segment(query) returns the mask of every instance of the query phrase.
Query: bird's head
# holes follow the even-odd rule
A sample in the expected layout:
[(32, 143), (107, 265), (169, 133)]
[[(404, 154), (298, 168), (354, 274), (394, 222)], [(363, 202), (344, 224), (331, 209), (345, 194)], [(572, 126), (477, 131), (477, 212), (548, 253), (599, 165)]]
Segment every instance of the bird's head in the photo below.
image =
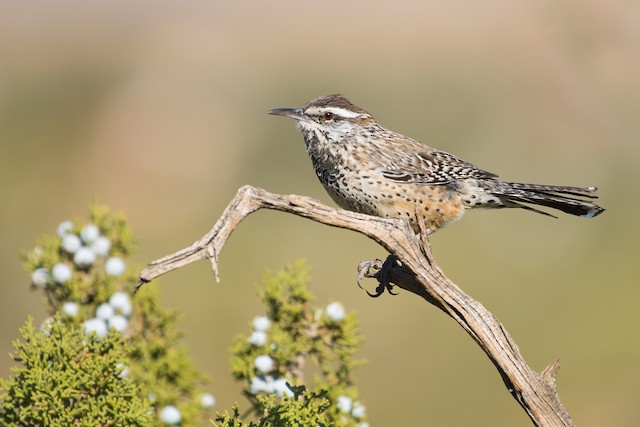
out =
[(334, 94), (319, 97), (310, 101), (303, 108), (282, 108), (270, 110), (268, 114), (290, 117), (296, 120), (307, 144), (317, 141), (323, 141), (337, 143), (344, 141), (346, 137), (353, 136), (363, 129), (375, 123), (373, 117), (365, 110), (353, 104), (342, 95)]

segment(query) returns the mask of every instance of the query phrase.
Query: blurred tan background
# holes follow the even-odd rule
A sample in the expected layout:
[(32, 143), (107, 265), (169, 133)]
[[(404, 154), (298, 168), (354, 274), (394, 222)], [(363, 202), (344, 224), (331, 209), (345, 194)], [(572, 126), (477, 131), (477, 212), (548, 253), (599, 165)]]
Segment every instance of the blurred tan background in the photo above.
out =
[[(605, 214), (593, 220), (563, 216), (557, 220), (521, 211), (472, 213), (432, 238), (435, 255), (449, 276), (502, 319), (533, 368), (540, 370), (559, 357), (562, 363), (558, 385), (561, 398), (579, 426), (640, 426), (640, 358), (638, 237), (640, 127), (640, 3), (619, 0), (553, 1), (426, 2), (330, 1), (280, 1), (0, 2), (0, 280), (0, 376), (9, 375), (11, 343), (28, 314), (40, 321), (46, 316), (41, 295), (29, 291), (29, 276), (22, 272), (18, 252), (31, 247), (40, 234), (53, 233), (59, 222), (75, 214), (86, 215), (86, 205), (96, 196), (113, 208), (126, 211), (138, 238), (140, 264), (182, 248), (207, 232), (240, 185), (255, 184), (276, 192), (306, 194), (330, 203), (314, 175), (294, 122), (264, 114), (273, 107), (299, 107), (313, 97), (340, 91), (371, 112), (385, 126), (462, 157), (509, 180), (600, 187)], [(166, 304), (183, 311), (186, 341), (198, 366), (210, 374), (219, 409), (228, 408), (240, 395), (228, 372), (228, 348), (232, 335), (246, 331), (249, 320), (262, 311), (253, 292), (265, 268), (276, 269), (300, 257), (307, 259), (313, 270), (312, 288), (322, 305), (336, 298), (358, 312), (366, 339), (362, 354), (370, 362), (357, 373), (371, 425), (506, 426), (530, 424), (483, 353), (448, 317), (409, 294), (372, 300), (355, 286), (356, 266), (360, 260), (385, 256), (383, 250), (357, 234), (325, 227), (281, 213), (260, 212), (243, 223), (221, 257), (222, 284), (216, 284), (205, 262), (174, 273), (149, 286), (160, 287)]]

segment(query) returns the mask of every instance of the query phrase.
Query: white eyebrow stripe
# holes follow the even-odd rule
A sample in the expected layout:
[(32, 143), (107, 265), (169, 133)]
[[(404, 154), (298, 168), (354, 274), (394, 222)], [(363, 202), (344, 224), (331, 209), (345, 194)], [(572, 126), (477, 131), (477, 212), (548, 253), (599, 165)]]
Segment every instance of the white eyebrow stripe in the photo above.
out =
[(329, 108), (325, 108), (325, 112), (330, 112), (338, 116), (346, 118), (355, 118), (360, 116), (361, 114), (341, 108), (333, 107), (327, 107)]
[(307, 114), (318, 115), (322, 113), (330, 112), (337, 116), (347, 118), (352, 118), (361, 117), (363, 114), (358, 113), (345, 109), (337, 107), (324, 107), (320, 108), (314, 107), (307, 110)]

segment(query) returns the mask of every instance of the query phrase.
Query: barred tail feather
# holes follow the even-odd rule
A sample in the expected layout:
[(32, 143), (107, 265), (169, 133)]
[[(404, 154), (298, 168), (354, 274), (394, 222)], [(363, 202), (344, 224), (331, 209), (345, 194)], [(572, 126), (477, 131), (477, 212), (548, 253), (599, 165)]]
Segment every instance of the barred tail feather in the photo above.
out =
[(594, 217), (605, 211), (603, 208), (593, 203), (572, 196), (584, 197), (593, 199), (597, 198), (597, 187), (582, 188), (578, 187), (553, 186), (533, 184), (511, 183), (500, 183), (503, 184), (496, 193), (501, 199), (506, 200), (507, 204), (511, 203), (515, 207), (519, 207), (545, 214), (546, 213), (520, 203), (532, 204), (556, 209), (572, 215), (589, 218)]
[(502, 182), (511, 189), (542, 193), (552, 193), (569, 194), (569, 195), (585, 197), (594, 199), (598, 198), (597, 192), (598, 188), (596, 187), (587, 187), (557, 186), (534, 184), (529, 184), (509, 182)]

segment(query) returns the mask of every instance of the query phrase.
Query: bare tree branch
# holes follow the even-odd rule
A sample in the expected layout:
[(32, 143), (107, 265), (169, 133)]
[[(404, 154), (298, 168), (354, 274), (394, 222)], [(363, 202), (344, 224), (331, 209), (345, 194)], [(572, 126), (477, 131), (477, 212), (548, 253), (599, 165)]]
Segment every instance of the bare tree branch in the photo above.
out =
[(478, 344), (497, 368), (508, 390), (526, 412), (536, 426), (574, 426), (573, 421), (559, 399), (555, 385), (559, 362), (553, 363), (540, 374), (528, 366), (516, 344), (496, 317), (447, 278), (432, 257), (428, 241), (421, 242), (407, 223), (401, 220), (380, 218), (343, 210), (330, 208), (311, 198), (294, 195), (277, 195), (252, 186), (243, 186), (239, 191), (211, 230), (202, 238), (187, 248), (152, 262), (141, 272), (137, 288), (161, 275), (201, 259), (209, 259), (215, 276), (218, 281), (218, 256), (230, 235), (242, 220), (251, 213), (263, 208), (287, 212), (331, 226), (348, 229), (364, 234), (384, 247), (392, 256), (384, 263), (380, 260), (362, 262), (359, 267), (359, 280), (364, 277), (374, 277), (381, 283), (380, 292), (395, 285), (420, 296), (452, 317)]

